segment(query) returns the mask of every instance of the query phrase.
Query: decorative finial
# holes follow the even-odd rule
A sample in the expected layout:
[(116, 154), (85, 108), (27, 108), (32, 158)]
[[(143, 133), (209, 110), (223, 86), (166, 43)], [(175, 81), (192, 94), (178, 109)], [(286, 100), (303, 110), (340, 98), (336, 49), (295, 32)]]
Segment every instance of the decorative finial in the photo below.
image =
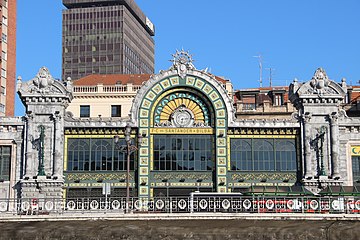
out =
[(41, 67), (37, 75), (32, 79), (33, 83), (38, 89), (41, 92), (47, 91), (49, 87), (53, 84), (55, 80), (51, 75), (49, 71), (46, 67)]
[(190, 70), (195, 69), (195, 68), (192, 62), (195, 61), (192, 59), (192, 55), (187, 51), (187, 52), (182, 49), (181, 51), (176, 50), (176, 52), (177, 53), (173, 54), (172, 53), (173, 59), (169, 61), (173, 62), (173, 66), (170, 68), (173, 70), (177, 70), (179, 76), (183, 78), (185, 78), (186, 75), (188, 70)]
[(323, 94), (325, 90), (323, 89), (327, 89), (330, 83), (330, 82), (326, 73), (324, 69), (320, 67), (315, 72), (310, 83), (311, 87), (313, 87), (313, 92), (318, 94), (321, 95)]
[(346, 82), (346, 78), (342, 78), (341, 81), (341, 87), (345, 89), (347, 86)]

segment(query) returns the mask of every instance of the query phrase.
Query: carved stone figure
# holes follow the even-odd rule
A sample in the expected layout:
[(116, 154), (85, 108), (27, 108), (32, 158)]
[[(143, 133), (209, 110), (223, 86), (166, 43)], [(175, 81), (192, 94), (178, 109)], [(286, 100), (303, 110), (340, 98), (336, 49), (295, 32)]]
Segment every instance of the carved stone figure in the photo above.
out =
[(49, 71), (46, 67), (41, 67), (37, 75), (32, 79), (33, 84), (37, 87), (40, 92), (44, 92), (46, 88), (47, 89), (53, 84), (55, 80), (54, 79), (51, 75)]

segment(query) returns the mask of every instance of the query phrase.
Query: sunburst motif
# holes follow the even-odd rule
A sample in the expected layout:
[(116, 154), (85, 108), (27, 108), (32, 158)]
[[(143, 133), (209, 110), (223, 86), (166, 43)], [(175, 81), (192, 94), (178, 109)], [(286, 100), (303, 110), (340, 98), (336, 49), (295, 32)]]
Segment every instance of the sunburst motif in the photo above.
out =
[(182, 105), (183, 105), (190, 110), (191, 110), (194, 115), (194, 121), (197, 122), (204, 122), (205, 118), (204, 114), (202, 110), (198, 104), (192, 100), (187, 98), (177, 98), (167, 103), (164, 107), (160, 115), (160, 122), (169, 121), (171, 115), (176, 109)]

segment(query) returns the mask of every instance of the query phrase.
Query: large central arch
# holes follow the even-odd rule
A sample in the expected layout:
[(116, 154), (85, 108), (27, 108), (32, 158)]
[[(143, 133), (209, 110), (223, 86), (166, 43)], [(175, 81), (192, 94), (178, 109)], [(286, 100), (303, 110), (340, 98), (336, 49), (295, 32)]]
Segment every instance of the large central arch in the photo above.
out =
[[(227, 192), (226, 176), (227, 172), (227, 146), (226, 135), (228, 123), (234, 121), (232, 101), (224, 87), (210, 74), (194, 69), (189, 63), (185, 64), (175, 61), (173, 67), (169, 70), (154, 76), (143, 85), (134, 100), (131, 112), (131, 118), (134, 125), (138, 127), (140, 133), (145, 137), (139, 151), (139, 165), (138, 174), (140, 186), (139, 187), (139, 197), (147, 197), (152, 196), (152, 189), (157, 186), (156, 179), (161, 180), (158, 173), (154, 175), (153, 160), (153, 138), (158, 134), (166, 134), (211, 135), (214, 142), (212, 151), (213, 151), (215, 169), (213, 169), (214, 177), (209, 184), (218, 192)], [(185, 108), (193, 118), (193, 121), (185, 124), (170, 121), (175, 111), (184, 111)], [(199, 177), (192, 177), (186, 179), (187, 174), (183, 174), (185, 183), (176, 183), (177, 186), (194, 186), (196, 180), (199, 181)]]

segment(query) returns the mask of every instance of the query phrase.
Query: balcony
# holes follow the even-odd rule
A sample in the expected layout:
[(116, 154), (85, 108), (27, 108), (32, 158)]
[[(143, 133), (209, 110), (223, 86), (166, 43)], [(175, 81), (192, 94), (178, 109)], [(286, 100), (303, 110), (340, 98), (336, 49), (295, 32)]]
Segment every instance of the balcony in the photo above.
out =
[(136, 94), (137, 92), (141, 87), (141, 85), (125, 84), (127, 85), (107, 85), (99, 84), (95, 86), (74, 86), (74, 87), (73, 91), (75, 95), (88, 94), (93, 94), (91, 93), (98, 94), (107, 94), (111, 93), (111, 94), (115, 93), (132, 94)]

